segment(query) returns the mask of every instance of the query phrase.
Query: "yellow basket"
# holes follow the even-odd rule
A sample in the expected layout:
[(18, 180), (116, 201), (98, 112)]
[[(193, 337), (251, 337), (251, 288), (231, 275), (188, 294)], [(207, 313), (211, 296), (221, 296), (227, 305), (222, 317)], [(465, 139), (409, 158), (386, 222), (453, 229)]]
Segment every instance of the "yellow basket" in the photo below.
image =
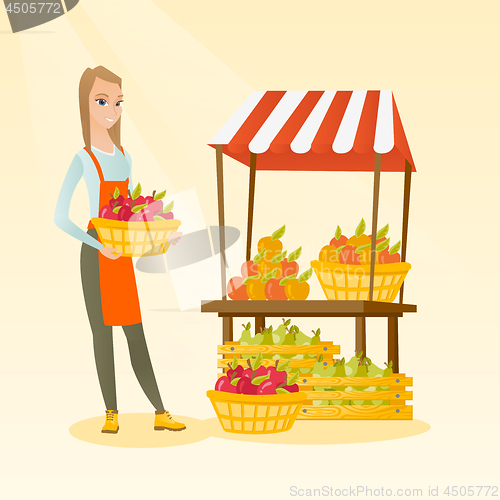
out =
[(151, 256), (163, 254), (167, 251), (169, 246), (168, 237), (180, 227), (182, 221), (175, 219), (171, 219), (163, 221), (141, 222), (118, 221), (102, 218), (92, 218), (91, 220), (97, 231), (100, 240), (105, 247), (111, 247), (116, 249), (126, 257), (132, 257)]
[(250, 395), (229, 393), (221, 391), (209, 390), (207, 394), (211, 401), (222, 427), (226, 432), (250, 434), (266, 434), (282, 432), (291, 429), (303, 404), (307, 401), (307, 396), (302, 393), (298, 393), (270, 395)]
[[(370, 265), (355, 265), (335, 263), (324, 261), (311, 261), (311, 265), (315, 272), (317, 277), (328, 300), (369, 300), (370, 276)], [(400, 263), (380, 264), (375, 265), (374, 279), (373, 300), (383, 302), (393, 302), (396, 297), (411, 266), (408, 262), (398, 262)]]

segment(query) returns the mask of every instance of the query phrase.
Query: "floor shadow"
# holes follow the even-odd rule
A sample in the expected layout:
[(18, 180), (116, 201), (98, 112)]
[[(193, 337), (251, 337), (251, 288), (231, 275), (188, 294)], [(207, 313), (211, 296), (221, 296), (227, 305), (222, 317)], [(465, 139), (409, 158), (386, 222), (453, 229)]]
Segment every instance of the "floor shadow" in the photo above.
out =
[(399, 421), (344, 421), (322, 420), (311, 421), (299, 420), (295, 422), (293, 428), (286, 432), (271, 434), (241, 434), (224, 432), (217, 418), (202, 420), (184, 416), (174, 416), (175, 419), (186, 424), (186, 430), (180, 432), (154, 431), (153, 426), (154, 414), (132, 413), (119, 415), (120, 430), (116, 435), (100, 433), (104, 420), (103, 416), (95, 417), (78, 422), (71, 426), (69, 431), (72, 436), (83, 441), (104, 446), (135, 448), (153, 448), (178, 446), (190, 444), (212, 437), (229, 440), (275, 444), (302, 445), (328, 445), (362, 443), (382, 441), (406, 438), (422, 434), (430, 430), (431, 426), (425, 422), (419, 420)]

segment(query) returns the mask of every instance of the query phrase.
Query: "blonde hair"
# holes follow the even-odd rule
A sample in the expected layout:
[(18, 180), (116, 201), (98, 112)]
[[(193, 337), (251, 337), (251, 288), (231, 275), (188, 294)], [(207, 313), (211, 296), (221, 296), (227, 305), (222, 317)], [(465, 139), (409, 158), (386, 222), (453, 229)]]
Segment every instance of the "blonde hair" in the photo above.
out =
[[(93, 69), (87, 68), (82, 75), (79, 86), (79, 103), (82, 129), (82, 133), (85, 145), (90, 152), (90, 145), (91, 147), (89, 96), (95, 81), (98, 78), (111, 83), (115, 83), (122, 87), (122, 79), (104, 67), (98, 66)], [(121, 116), (117, 121), (108, 131), (110, 137), (119, 150), (121, 147)]]

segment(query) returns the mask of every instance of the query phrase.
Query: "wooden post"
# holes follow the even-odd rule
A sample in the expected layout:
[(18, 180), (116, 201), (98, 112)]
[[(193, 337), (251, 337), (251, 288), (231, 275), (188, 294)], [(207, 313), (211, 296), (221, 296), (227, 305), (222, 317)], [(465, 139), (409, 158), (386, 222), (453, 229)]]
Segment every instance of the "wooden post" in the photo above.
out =
[(222, 145), (216, 145), (216, 156), (217, 178), (218, 209), (219, 235), (220, 256), (221, 262), (221, 284), (222, 300), (227, 300), (226, 289), (226, 270), (225, 247), (225, 228), (224, 205), (223, 169), (223, 158)]
[[(404, 190), (403, 213), (402, 239), (401, 252), (401, 261), (406, 262), (407, 241), (409, 218), (410, 195), (412, 166), (406, 159), (405, 162), (405, 167)], [(399, 294), (399, 300), (400, 304), (403, 304), (404, 282), (402, 283)]]
[(370, 273), (370, 278), (369, 301), (373, 300), (374, 277), (376, 254), (376, 239), (378, 216), (380, 184), (381, 164), (381, 153), (375, 153), (374, 178), (373, 204), (372, 215), (372, 231)]
[(233, 341), (233, 317), (227, 317), (225, 316), (222, 318), (223, 322), (223, 343), (229, 341)]
[(255, 317), (255, 334), (260, 333), (262, 329), (266, 328), (265, 327), (265, 317)]
[(362, 350), (363, 354), (363, 358), (367, 356), (366, 349), (366, 317), (356, 317), (355, 320), (356, 329), (355, 330), (355, 349), (358, 355)]
[(398, 317), (388, 317), (388, 362), (392, 360), (393, 362), (393, 373), (399, 373), (399, 360), (398, 325)]
[(251, 258), (251, 245), (253, 224), (254, 204), (255, 191), (256, 173), (256, 162), (257, 156), (255, 153), (251, 153), (250, 160), (249, 187), (248, 208), (247, 231), (247, 236), (246, 259), (248, 262)]

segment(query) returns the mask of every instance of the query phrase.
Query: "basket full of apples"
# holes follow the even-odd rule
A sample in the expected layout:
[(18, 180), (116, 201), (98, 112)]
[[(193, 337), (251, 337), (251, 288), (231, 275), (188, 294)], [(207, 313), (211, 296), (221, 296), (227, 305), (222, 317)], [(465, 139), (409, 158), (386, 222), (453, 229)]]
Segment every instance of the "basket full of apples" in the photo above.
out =
[(101, 243), (106, 247), (116, 248), (125, 257), (153, 256), (165, 253), (170, 245), (168, 237), (179, 228), (181, 221), (174, 218), (172, 211), (173, 201), (164, 206), (163, 200), (167, 191), (157, 193), (153, 191), (152, 195), (145, 197), (141, 195), (142, 189), (139, 182), (135, 189), (122, 194), (118, 188), (110, 195), (110, 202), (99, 210), (99, 217), (90, 219), (96, 229)]
[(263, 356), (260, 352), (252, 363), (247, 359), (248, 368), (244, 368), (235, 357), (226, 374), (218, 379), (215, 386), (215, 390), (207, 391), (207, 395), (210, 399), (222, 427), (225, 431), (234, 433), (261, 434), (277, 433), (290, 430), (307, 398), (300, 390), (296, 383), (299, 376), (298, 372), (288, 379), (290, 360), (280, 364), (276, 360), (276, 365), (266, 367), (262, 365)]
[(312, 261), (311, 265), (315, 272), (328, 300), (369, 300), (371, 258), (375, 258), (374, 275), (373, 300), (384, 302), (393, 302), (396, 297), (411, 266), (408, 262), (401, 262), (399, 251), (401, 247), (401, 242), (392, 245), (387, 237), (389, 230), (388, 224), (377, 232), (374, 253), (371, 252), (372, 244), (372, 235), (363, 234), (366, 228), (366, 222), (362, 218), (353, 235), (349, 238), (342, 234), (342, 229), (338, 225), (335, 234), (329, 245), (324, 246), (321, 250), (317, 261)]

